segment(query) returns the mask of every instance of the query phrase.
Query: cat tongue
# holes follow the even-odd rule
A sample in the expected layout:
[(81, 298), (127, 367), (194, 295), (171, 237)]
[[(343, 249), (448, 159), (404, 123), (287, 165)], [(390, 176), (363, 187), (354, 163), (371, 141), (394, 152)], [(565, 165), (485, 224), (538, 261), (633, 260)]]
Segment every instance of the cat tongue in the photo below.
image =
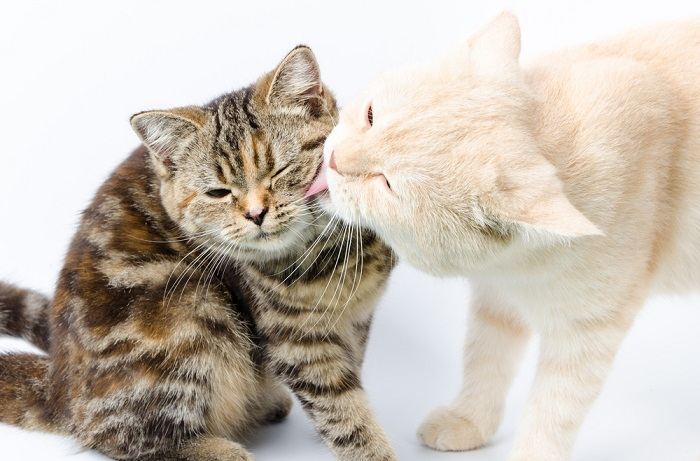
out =
[(328, 189), (326, 173), (326, 165), (324, 164), (321, 168), (319, 173), (314, 180), (305, 194), (305, 198), (307, 198), (315, 195)]

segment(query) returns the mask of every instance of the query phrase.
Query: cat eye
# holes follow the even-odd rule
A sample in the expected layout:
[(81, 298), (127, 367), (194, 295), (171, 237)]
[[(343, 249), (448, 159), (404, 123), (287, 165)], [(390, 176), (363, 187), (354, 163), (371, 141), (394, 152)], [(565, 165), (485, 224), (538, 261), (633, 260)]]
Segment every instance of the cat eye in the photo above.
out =
[(369, 105), (368, 109), (367, 110), (367, 120), (369, 125), (372, 126), (373, 126), (373, 110), (372, 105)]
[(274, 172), (272, 176), (271, 175), (271, 180), (273, 180), (279, 176), (283, 173), (288, 169), (290, 165), (288, 164)]
[(213, 189), (206, 192), (206, 195), (213, 198), (222, 198), (230, 194), (232, 190), (226, 189)]

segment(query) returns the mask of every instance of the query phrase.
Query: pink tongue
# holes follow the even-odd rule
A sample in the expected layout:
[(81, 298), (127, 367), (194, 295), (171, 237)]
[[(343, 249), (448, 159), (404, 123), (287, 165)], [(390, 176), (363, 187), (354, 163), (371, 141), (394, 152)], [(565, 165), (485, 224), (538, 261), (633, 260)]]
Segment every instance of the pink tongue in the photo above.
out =
[(321, 169), (321, 170), (316, 178), (312, 183), (306, 193), (305, 198), (313, 196), (328, 189), (326, 174), (326, 165), (324, 164)]

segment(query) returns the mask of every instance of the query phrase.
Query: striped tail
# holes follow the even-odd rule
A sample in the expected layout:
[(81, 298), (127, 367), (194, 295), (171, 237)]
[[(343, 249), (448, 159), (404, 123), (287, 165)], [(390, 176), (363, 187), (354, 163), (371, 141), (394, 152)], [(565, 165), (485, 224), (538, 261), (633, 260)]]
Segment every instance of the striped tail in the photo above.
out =
[[(49, 357), (40, 355), (21, 353), (0, 354), (0, 422), (16, 425), (24, 428), (56, 432), (60, 432), (60, 427), (53, 422), (53, 418), (49, 416), (48, 391)], [(34, 291), (22, 289), (0, 281), (0, 333), (24, 338), (45, 351), (49, 348), (48, 308), (50, 299)]]
[(0, 333), (23, 338), (27, 340), (44, 351), (48, 351), (49, 343), (48, 306), (50, 302), (49, 298), (37, 292), (19, 288), (0, 281)]

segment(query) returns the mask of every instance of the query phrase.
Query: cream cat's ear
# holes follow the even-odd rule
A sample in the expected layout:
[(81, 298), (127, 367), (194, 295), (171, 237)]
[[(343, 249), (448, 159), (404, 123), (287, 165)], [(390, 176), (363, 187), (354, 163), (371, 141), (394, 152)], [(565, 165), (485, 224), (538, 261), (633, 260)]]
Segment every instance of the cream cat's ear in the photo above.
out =
[(198, 131), (203, 127), (207, 119), (207, 112), (195, 106), (175, 109), (146, 111), (133, 115), (130, 120), (132, 127), (142, 142), (149, 150), (159, 166), (158, 173), (166, 174), (181, 146)]
[(323, 89), (319, 66), (313, 53), (309, 47), (302, 45), (295, 48), (283, 59), (274, 72), (266, 97), (267, 103), (278, 103), (284, 105), (302, 105), (317, 102), (323, 93)]
[(519, 75), (519, 58), (521, 47), (521, 34), (518, 19), (511, 12), (503, 12), (477, 33), (469, 39), (469, 59), (473, 70), (478, 76), (500, 80)]
[(499, 228), (514, 229), (525, 235), (547, 235), (559, 238), (574, 238), (586, 236), (604, 235), (602, 231), (577, 209), (565, 195), (562, 184), (552, 166), (541, 166), (525, 174), (521, 170), (518, 177), (503, 177), (498, 181), (500, 185), (498, 190), (487, 197), (482, 197), (481, 205), (493, 219), (500, 224)]
[(534, 202), (528, 208), (513, 216), (510, 217), (526, 231), (534, 231), (553, 235), (558, 237), (573, 238), (588, 236), (604, 235), (602, 231), (569, 202), (563, 192)]

